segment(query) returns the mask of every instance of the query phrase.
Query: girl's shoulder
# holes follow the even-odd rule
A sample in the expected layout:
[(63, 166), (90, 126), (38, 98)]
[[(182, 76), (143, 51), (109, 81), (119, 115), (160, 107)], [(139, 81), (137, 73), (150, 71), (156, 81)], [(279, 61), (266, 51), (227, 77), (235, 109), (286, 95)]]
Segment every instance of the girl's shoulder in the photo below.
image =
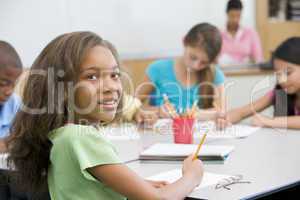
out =
[(150, 64), (146, 70), (146, 73), (152, 82), (156, 82), (163, 79), (169, 80), (173, 80), (174, 79), (173, 75), (174, 73), (173, 68), (174, 64), (174, 60), (170, 59), (160, 59), (162, 60), (157, 60)]
[(49, 133), (49, 138), (52, 142), (55, 141), (74, 141), (78, 139), (81, 140), (88, 138), (94, 138), (94, 137), (101, 140), (105, 140), (105, 139), (100, 132), (95, 126), (88, 125), (72, 124), (67, 124), (63, 126), (54, 130)]
[(223, 84), (225, 81), (225, 76), (222, 70), (218, 65), (214, 65), (213, 71), (214, 75), (214, 82), (216, 85)]

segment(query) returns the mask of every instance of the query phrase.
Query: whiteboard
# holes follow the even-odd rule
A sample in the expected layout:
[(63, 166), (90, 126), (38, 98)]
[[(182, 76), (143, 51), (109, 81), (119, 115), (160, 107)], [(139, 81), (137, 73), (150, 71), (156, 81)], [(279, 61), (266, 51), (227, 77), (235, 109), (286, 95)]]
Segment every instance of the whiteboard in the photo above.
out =
[[(227, 0), (119, 0), (53, 0), (49, 1), (33, 0), (0, 0), (1, 4), (0, 9), (0, 39), (10, 42), (17, 50), (21, 56), (25, 66), (29, 67), (37, 56), (47, 43), (59, 35), (66, 32), (82, 30), (89, 30), (97, 33), (104, 38), (112, 42), (117, 47), (122, 59), (128, 59), (166, 57), (177, 56), (181, 54), (182, 50), (182, 40), (187, 31), (194, 25), (201, 22), (210, 22), (223, 29), (226, 20), (225, 9)], [(255, 0), (244, 0), (244, 10), (242, 20), (242, 24), (245, 26), (255, 27)]]

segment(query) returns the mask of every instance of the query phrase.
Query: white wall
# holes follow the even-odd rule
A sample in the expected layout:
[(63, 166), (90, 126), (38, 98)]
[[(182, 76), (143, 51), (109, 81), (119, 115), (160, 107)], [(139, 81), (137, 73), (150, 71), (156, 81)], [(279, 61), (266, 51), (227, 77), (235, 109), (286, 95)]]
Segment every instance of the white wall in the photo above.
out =
[[(195, 24), (201, 22), (210, 22), (220, 27), (225, 23), (225, 7), (227, 0), (48, 0), (0, 0), (0, 39), (10, 42), (17, 50), (20, 54), (23, 61), (26, 66), (30, 66), (43, 47), (51, 40), (58, 35), (67, 32), (78, 30), (87, 30), (94, 31), (115, 44), (123, 58), (135, 58), (158, 57), (175, 56), (180, 54), (181, 50), (181, 42), (182, 38), (189, 28)], [(255, 0), (244, 0), (244, 8), (242, 23), (247, 26), (255, 27)]]

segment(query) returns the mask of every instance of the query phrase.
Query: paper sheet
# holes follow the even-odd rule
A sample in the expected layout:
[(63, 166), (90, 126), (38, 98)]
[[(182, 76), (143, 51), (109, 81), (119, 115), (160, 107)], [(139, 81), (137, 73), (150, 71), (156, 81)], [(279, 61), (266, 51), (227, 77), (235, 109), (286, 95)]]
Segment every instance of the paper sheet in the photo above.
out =
[[(229, 175), (224, 175), (207, 172), (204, 172), (204, 175), (202, 180), (199, 186), (194, 189), (195, 190), (207, 187), (208, 186), (215, 185), (226, 178), (232, 177)], [(182, 170), (180, 169), (175, 169), (173, 170), (161, 173), (158, 174), (147, 178), (147, 179), (155, 181), (166, 181), (170, 183), (172, 183), (182, 177)]]

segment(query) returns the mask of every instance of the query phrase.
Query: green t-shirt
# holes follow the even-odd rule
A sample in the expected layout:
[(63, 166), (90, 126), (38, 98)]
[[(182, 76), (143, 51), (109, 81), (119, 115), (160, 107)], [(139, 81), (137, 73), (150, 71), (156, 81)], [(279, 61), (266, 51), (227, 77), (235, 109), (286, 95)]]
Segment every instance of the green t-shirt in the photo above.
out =
[(104, 138), (96, 128), (92, 126), (87, 126), (71, 124), (57, 129), (50, 133), (49, 139), (50, 139), (53, 145), (51, 149), (50, 158), (51, 163), (49, 169), (48, 178), (48, 182), (51, 199), (56, 200), (117, 200), (121, 199), (124, 200), (125, 198), (108, 187), (92, 176), (87, 170), (88, 168), (100, 165), (111, 164), (117, 164), (121, 163), (115, 150), (112, 144)]

